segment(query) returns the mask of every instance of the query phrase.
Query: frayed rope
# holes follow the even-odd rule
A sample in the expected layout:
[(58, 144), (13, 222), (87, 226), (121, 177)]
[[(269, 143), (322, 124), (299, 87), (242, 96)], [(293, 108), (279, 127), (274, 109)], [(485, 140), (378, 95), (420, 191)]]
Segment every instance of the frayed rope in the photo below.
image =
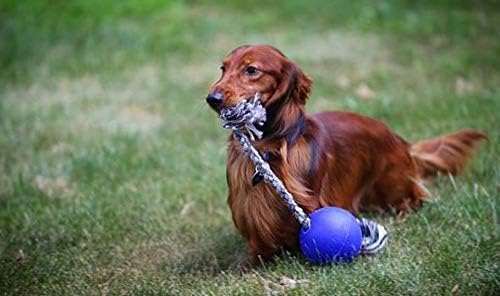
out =
[[(284, 201), (291, 212), (301, 225), (307, 229), (310, 227), (310, 220), (303, 210), (295, 201), (293, 197), (280, 180), (271, 169), (269, 164), (265, 161), (257, 150), (252, 146), (251, 141), (261, 138), (263, 133), (259, 128), (263, 126), (266, 120), (266, 110), (262, 105), (260, 99), (260, 94), (256, 93), (250, 100), (242, 100), (236, 106), (229, 108), (224, 108), (219, 115), (223, 122), (223, 127), (232, 131), (235, 137), (240, 143), (245, 151), (249, 156), (255, 166), (256, 170), (262, 175), (266, 183), (270, 184)], [(245, 135), (245, 131), (250, 136), (251, 140)]]

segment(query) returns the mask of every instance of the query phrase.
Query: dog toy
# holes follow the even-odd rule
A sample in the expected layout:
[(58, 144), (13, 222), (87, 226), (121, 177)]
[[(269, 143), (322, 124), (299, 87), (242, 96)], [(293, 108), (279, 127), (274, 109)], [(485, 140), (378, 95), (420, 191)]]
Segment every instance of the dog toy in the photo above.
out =
[[(358, 220), (349, 212), (343, 209), (335, 207), (325, 207), (319, 209), (307, 216), (303, 210), (295, 201), (293, 197), (260, 154), (252, 145), (250, 139), (246, 136), (245, 131), (253, 140), (262, 138), (262, 131), (258, 129), (264, 126), (266, 119), (266, 111), (260, 101), (260, 96), (257, 92), (251, 100), (242, 100), (235, 107), (222, 109), (220, 115), (223, 122), (223, 127), (231, 130), (255, 166), (256, 172), (261, 175), (264, 181), (272, 186), (280, 197), (284, 200), (287, 206), (301, 226), (299, 238), (299, 244), (304, 255), (313, 264), (342, 263), (350, 262), (360, 253), (363, 239), (361, 223), (368, 220), (362, 219)], [(382, 242), (382, 247), (385, 242), (386, 234)]]
[(317, 210), (310, 215), (310, 228), (302, 227), (299, 238), (300, 248), (307, 259), (311, 262), (317, 264), (322, 264), (331, 262), (342, 263), (349, 263), (361, 252), (362, 234), (360, 226), (357, 219), (348, 211), (337, 207), (325, 207)]

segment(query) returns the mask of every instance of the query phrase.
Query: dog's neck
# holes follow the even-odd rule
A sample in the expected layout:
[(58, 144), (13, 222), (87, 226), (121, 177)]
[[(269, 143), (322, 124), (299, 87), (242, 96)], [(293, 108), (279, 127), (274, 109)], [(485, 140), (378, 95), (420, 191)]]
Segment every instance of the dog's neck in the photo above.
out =
[(303, 134), (306, 127), (306, 116), (303, 107), (293, 102), (289, 102), (282, 103), (279, 102), (266, 108), (266, 111), (268, 120), (262, 128), (263, 134), (263, 139), (276, 139), (285, 138), (288, 146), (291, 147), (299, 138)]

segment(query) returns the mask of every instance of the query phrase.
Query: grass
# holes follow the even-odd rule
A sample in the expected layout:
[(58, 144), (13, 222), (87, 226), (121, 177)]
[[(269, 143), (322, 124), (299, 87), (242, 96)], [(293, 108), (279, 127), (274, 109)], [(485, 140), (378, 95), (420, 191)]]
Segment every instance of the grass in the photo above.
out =
[[(500, 291), (500, 252), (498, 216), (499, 177), (500, 67), (500, 9), (494, 1), (331, 1), (288, 1), (278, 4), (271, 1), (256, 6), (252, 1), (232, 1), (228, 3), (205, 1), (3, 1), (0, 5), (0, 241), (0, 295), (175, 295), (266, 294), (280, 276), (309, 280), (311, 284), (284, 291), (291, 295), (319, 294), (494, 295)], [(391, 235), (389, 246), (378, 256), (360, 258), (348, 266), (315, 267), (291, 253), (244, 273), (238, 263), (248, 258), (245, 243), (233, 226), (225, 200), (225, 140), (227, 133), (203, 101), (208, 86), (217, 79), (220, 60), (233, 48), (244, 43), (271, 43), (284, 51), (314, 79), (315, 87), (307, 108), (312, 112), (330, 109), (345, 109), (381, 119), (410, 141), (469, 127), (481, 130), (490, 136), (464, 175), (456, 179), (444, 176), (427, 185), (435, 198), (421, 210), (406, 217), (371, 216), (388, 227)], [(368, 87), (373, 92), (368, 95), (360, 89)]]

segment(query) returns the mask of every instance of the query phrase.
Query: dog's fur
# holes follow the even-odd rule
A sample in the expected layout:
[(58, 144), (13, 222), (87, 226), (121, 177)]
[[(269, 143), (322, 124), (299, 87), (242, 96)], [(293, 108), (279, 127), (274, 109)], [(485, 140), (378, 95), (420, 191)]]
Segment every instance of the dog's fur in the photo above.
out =
[[(267, 120), (263, 128), (263, 138), (253, 143), (257, 150), (270, 155), (270, 166), (307, 214), (324, 206), (342, 207), (352, 212), (393, 210), (403, 213), (420, 206), (429, 197), (418, 184), (422, 178), (442, 173), (459, 174), (477, 143), (487, 137), (475, 130), (462, 130), (455, 133), (410, 144), (393, 132), (383, 122), (350, 112), (328, 112), (311, 115), (305, 114), (304, 106), (311, 90), (312, 82), (301, 69), (277, 49), (266, 45), (254, 46), (242, 46), (232, 51), (224, 61), (222, 78), (211, 87), (211, 93), (217, 92), (224, 96), (221, 104), (213, 107), (218, 113), (221, 108), (235, 106), (240, 100), (252, 97), (256, 92), (260, 92), (262, 102), (267, 112)], [(269, 185), (262, 182), (252, 185), (252, 176), (255, 168), (236, 140), (230, 135), (228, 150), (227, 169), (227, 181), (229, 188), (228, 201), (236, 227), (247, 240), (252, 258), (270, 259), (281, 248), (296, 250), (298, 243), (298, 224), (283, 202)]]

